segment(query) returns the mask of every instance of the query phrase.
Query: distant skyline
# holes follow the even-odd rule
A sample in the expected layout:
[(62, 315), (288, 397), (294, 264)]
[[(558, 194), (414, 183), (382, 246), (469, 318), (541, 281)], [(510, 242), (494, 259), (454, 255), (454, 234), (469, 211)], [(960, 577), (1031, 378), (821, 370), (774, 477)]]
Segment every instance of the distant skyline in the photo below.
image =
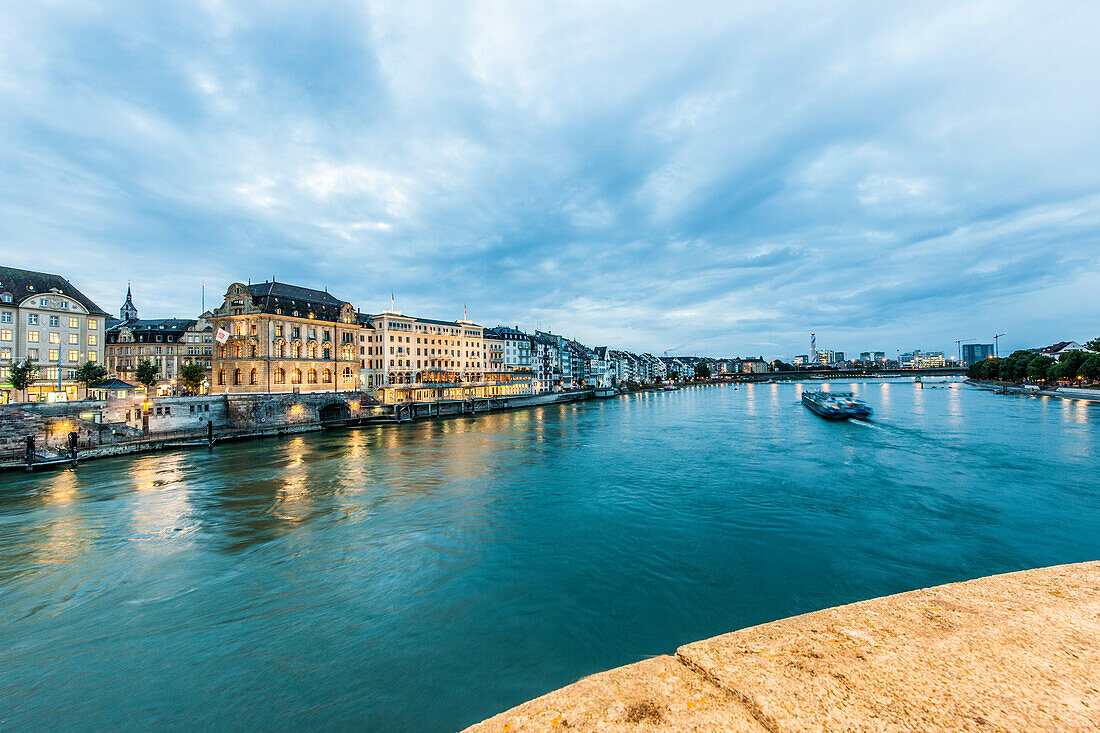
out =
[(329, 3), (320, 8), (210, 1), (194, 3), (10, 3), (0, 8), (0, 264), (63, 274), (108, 312), (118, 311), (129, 280), (142, 317), (194, 317), (204, 280), (211, 308), (232, 281), (277, 279), (329, 291), (370, 312), (388, 307), (392, 291), (404, 313), (475, 321), (547, 328), (590, 344), (661, 353), (785, 357), (808, 352), (811, 331), (821, 347), (848, 352), (921, 348), (955, 354), (954, 339), (975, 337), (985, 343), (1002, 330), (1001, 351), (1100, 336), (1100, 82), (1097, 78), (1100, 4), (971, 2), (915, 5), (727, 3)]

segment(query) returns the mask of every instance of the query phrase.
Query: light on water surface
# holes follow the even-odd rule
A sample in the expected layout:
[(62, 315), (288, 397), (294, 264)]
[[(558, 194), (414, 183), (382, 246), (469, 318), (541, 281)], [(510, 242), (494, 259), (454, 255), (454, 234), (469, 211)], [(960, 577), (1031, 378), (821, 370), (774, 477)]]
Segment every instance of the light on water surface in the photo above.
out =
[[(957, 384), (926, 388), (894, 381), (703, 387), (464, 418), (338, 431), (83, 463), (76, 471), (0, 475), (0, 587), (3, 724), (15, 728), (108, 728), (139, 718), (146, 727), (245, 728), (355, 727), (382, 730), (448, 730), (463, 726), (588, 674), (672, 650), (683, 643), (797, 613), (903, 590), (1023, 568), (1093, 559), (1100, 544), (1100, 493), (1095, 480), (1100, 404), (987, 394)], [(827, 423), (799, 404), (804, 388), (855, 392), (876, 410), (872, 423)]]

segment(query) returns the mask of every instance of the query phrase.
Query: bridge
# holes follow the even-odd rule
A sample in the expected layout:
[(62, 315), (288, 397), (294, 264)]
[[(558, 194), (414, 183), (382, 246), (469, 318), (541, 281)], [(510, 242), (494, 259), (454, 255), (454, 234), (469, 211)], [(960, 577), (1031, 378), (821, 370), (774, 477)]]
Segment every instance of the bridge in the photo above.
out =
[(771, 380), (786, 381), (854, 378), (858, 379), (875, 378), (894, 378), (933, 377), (966, 376), (966, 367), (941, 367), (939, 368), (857, 369), (813, 370), (743, 374), (716, 374), (713, 378), (719, 381), (740, 382), (766, 382)]

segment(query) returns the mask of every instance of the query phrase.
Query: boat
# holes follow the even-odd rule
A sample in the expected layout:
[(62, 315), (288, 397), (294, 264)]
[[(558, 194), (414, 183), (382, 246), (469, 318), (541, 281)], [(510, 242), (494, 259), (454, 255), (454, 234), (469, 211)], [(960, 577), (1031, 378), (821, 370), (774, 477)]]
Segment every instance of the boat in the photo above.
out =
[(870, 419), (873, 410), (865, 403), (853, 397), (852, 393), (842, 392), (805, 391), (802, 395), (802, 403), (817, 415), (830, 420), (846, 420), (850, 418), (865, 420)]
[(677, 385), (673, 384), (666, 384), (661, 387), (661, 391), (677, 391), (681, 388)]

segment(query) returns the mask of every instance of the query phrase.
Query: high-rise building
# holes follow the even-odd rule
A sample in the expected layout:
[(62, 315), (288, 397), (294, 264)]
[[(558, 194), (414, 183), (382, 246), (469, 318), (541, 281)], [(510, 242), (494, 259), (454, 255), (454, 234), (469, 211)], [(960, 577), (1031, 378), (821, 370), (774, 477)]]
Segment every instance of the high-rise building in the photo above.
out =
[(973, 364), (984, 360), (993, 356), (994, 350), (993, 344), (962, 344), (962, 360), (964, 364)]

